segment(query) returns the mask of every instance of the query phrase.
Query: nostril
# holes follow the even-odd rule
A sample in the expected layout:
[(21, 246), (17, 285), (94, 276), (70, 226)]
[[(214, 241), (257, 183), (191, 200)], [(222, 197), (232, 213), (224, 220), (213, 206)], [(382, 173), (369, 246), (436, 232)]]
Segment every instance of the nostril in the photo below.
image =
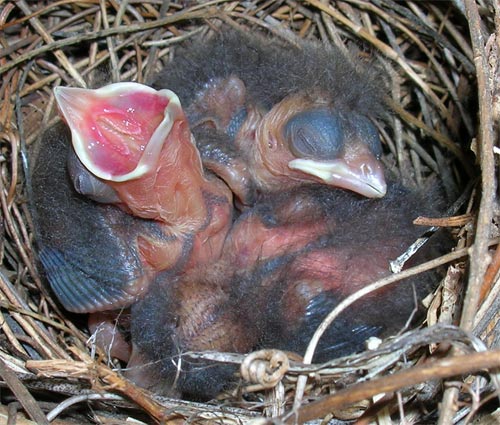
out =
[(363, 177), (367, 177), (371, 175), (373, 172), (373, 171), (370, 165), (365, 163), (361, 165), (361, 173)]

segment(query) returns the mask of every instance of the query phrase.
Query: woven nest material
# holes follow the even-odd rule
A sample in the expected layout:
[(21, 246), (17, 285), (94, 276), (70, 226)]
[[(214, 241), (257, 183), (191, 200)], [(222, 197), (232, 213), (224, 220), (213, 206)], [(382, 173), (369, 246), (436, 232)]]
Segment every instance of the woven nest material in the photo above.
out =
[[(500, 300), (497, 196), (495, 167), (500, 113), (500, 4), (494, 0), (455, 0), (451, 2), (396, 2), (391, 0), (299, 1), (288, 0), (210, 1), (71, 1), (49, 2), (20, 0), (0, 3), (0, 73), (2, 77), (0, 191), (2, 209), (0, 291), (1, 300), (0, 372), (5, 390), (1, 392), (1, 422), (38, 423), (121, 423), (131, 418), (148, 424), (155, 421), (240, 422), (279, 415), (292, 422), (323, 418), (345, 420), (361, 417), (359, 424), (372, 420), (420, 423), (468, 421), (477, 414), (494, 421), (498, 402), (500, 355)], [(386, 166), (398, 170), (405, 183), (422, 186), (430, 179), (440, 179), (450, 198), (459, 200), (459, 213), (426, 224), (449, 227), (457, 237), (456, 250), (423, 267), (447, 266), (446, 276), (428, 306), (427, 328), (393, 339), (379, 351), (364, 353), (317, 367), (295, 363), (271, 385), (252, 384), (250, 397), (224, 396), (219, 402), (206, 405), (159, 398), (123, 380), (115, 364), (96, 349), (82, 319), (61, 311), (38, 273), (28, 209), (27, 151), (39, 138), (41, 130), (57, 120), (52, 89), (56, 85), (84, 86), (96, 69), (111, 69), (111, 81), (146, 81), (172, 57), (177, 44), (194, 35), (216, 29), (222, 23), (254, 31), (258, 29), (291, 42), (298, 37), (318, 39), (341, 46), (352, 43), (385, 70), (390, 79), (389, 103), (394, 111), (382, 135), (387, 149)], [(248, 357), (211, 353), (214, 360), (242, 363), (273, 361), (283, 353), (268, 351)], [(359, 383), (359, 369), (370, 371)], [(294, 415), (288, 415), (295, 401)], [(425, 361), (432, 354), (432, 362)]]

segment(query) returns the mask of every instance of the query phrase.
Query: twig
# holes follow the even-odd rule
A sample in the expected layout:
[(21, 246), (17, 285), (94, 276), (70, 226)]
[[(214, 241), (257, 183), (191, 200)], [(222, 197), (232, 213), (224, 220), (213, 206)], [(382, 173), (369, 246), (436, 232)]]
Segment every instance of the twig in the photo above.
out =
[[(361, 38), (367, 41), (378, 49), (389, 58), (397, 63), (406, 73), (422, 90), (433, 102), (443, 115), (446, 115), (446, 109), (439, 98), (437, 96), (408, 63), (406, 59), (388, 45), (371, 34), (361, 26), (357, 25), (333, 8), (332, 6), (323, 4), (318, 0), (308, 0), (308, 3), (327, 13), (347, 27)], [(394, 22), (390, 15), (384, 13), (385, 19), (390, 22)], [(395, 23), (398, 27), (402, 28), (399, 24)]]
[(348, 388), (341, 390), (330, 396), (325, 397), (318, 401), (303, 406), (297, 410), (296, 415), (288, 415), (280, 418), (287, 423), (297, 422), (302, 423), (317, 418), (321, 418), (333, 410), (348, 406), (365, 399), (369, 399), (377, 394), (388, 393), (420, 383), (435, 379), (443, 378), (472, 373), (486, 369), (495, 369), (500, 367), (500, 350), (489, 351), (459, 356), (444, 359), (420, 366), (413, 367), (407, 370), (375, 380), (354, 385)]
[(218, 10), (202, 10), (200, 11), (192, 11), (180, 12), (162, 19), (138, 24), (134, 24), (101, 30), (96, 32), (89, 32), (72, 37), (69, 37), (62, 40), (56, 41), (36, 49), (29, 51), (18, 56), (4, 65), (0, 67), (0, 74), (2, 74), (19, 64), (43, 54), (47, 52), (59, 49), (63, 47), (79, 44), (85, 41), (100, 39), (120, 34), (126, 34), (143, 31), (168, 25), (179, 21), (206, 18), (210, 18), (218, 15)]
[(492, 261), (486, 271), (481, 289), (479, 298), (479, 302), (482, 303), (488, 294), (494, 282), (494, 280), (497, 275), (500, 268), (500, 245), (495, 251), (493, 256)]
[(389, 106), (409, 124), (412, 125), (421, 130), (426, 134), (430, 136), (440, 144), (454, 154), (460, 161), (462, 165), (463, 165), (469, 176), (473, 176), (474, 172), (470, 162), (459, 147), (450, 140), (447, 136), (442, 134), (426, 125), (422, 121), (415, 117), (398, 104), (391, 99), (387, 99)]
[(493, 205), (495, 197), (495, 174), (493, 148), (494, 144), (491, 89), (487, 74), (489, 69), (485, 44), (481, 31), (481, 24), (477, 5), (474, 0), (465, 0), (466, 9), (474, 54), (474, 60), (476, 67), (478, 86), (480, 128), (479, 137), (479, 157), (481, 169), (481, 186), (482, 190), (475, 237), (470, 256), (471, 261), (468, 285), (464, 301), (464, 308), (461, 319), (461, 326), (467, 331), (472, 329), (478, 305), (482, 283), (489, 262), (488, 249), (488, 238), (490, 234), (493, 215)]
[(21, 404), (30, 417), (38, 424), (43, 425), (50, 425), (42, 411), (33, 397), (17, 377), (15, 373), (10, 370), (2, 359), (0, 359), (0, 374), (14, 394), (16, 398)]
[[(487, 74), (489, 69), (483, 36), (481, 30), (481, 23), (476, 1), (472, 0), (465, 0), (465, 7), (472, 42), (478, 87), (479, 115), (480, 124), (479, 137), (479, 158), (481, 170), (481, 187), (482, 191), (476, 227), (474, 243), (471, 250), (469, 278), (465, 296), (460, 324), (464, 330), (470, 331), (473, 327), (483, 284), (483, 280), (489, 261), (487, 240), (490, 232), (493, 215), (493, 205), (495, 197), (495, 175), (493, 147), (494, 143), (491, 90)], [(454, 401), (458, 393), (457, 389), (447, 389), (444, 394), (443, 405), (439, 420), (440, 425), (451, 423), (451, 416), (456, 407)]]
[(472, 214), (468, 213), (457, 216), (447, 217), (432, 218), (428, 217), (418, 217), (412, 222), (416, 225), (424, 226), (443, 227), (461, 227), (471, 222), (474, 218)]
[(50, 423), (52, 421), (66, 409), (71, 406), (78, 403), (85, 401), (94, 400), (124, 400), (121, 396), (114, 394), (85, 394), (71, 397), (65, 400), (47, 414), (47, 419)]
[[(68, 59), (66, 55), (60, 50), (56, 48), (53, 53), (61, 64), (68, 72), (82, 87), (87, 87), (83, 79)], [(55, 42), (51, 36), (45, 29), (37, 17), (31, 17), (29, 20), (32, 25), (41, 36), (45, 42), (49, 44)], [(22, 10), (25, 15), (31, 15), (31, 11), (26, 1), (22, 0), (18, 0), (16, 3), (18, 7)]]

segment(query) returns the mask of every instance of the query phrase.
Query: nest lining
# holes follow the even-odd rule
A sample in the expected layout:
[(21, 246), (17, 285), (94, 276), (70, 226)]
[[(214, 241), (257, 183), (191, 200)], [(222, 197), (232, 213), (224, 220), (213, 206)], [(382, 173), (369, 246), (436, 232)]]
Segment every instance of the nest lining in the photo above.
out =
[[(2, 329), (0, 375), (27, 413), (36, 423), (47, 423), (45, 413), (59, 405), (49, 419), (64, 411), (68, 420), (89, 421), (124, 420), (128, 415), (148, 422), (148, 415), (156, 420), (243, 421), (262, 415), (281, 415), (291, 407), (299, 374), (307, 372), (316, 374), (305, 389), (305, 398), (325, 400), (327, 410), (304, 414), (303, 418), (324, 417), (332, 410), (338, 418), (356, 417), (368, 404), (362, 401), (360, 409), (335, 408), (350, 398), (349, 389), (362, 366), (372, 371), (369, 377), (383, 384), (397, 369), (414, 374), (417, 385), (400, 391), (400, 407), (408, 417), (426, 418), (408, 402), (419, 398), (429, 404), (442, 389), (421, 375), (429, 372), (414, 366), (429, 346), (433, 351), (439, 342), (453, 341), (454, 350), (473, 357), (480, 340), (489, 348), (472, 368), (458, 369), (465, 361), (452, 362), (452, 372), (465, 374), (496, 365), (494, 348), (499, 346), (498, 252), (488, 266), (487, 253), (495, 247), (497, 232), (495, 185), (492, 145), (499, 116), (498, 25), (499, 7), (493, 3), (392, 2), (387, 0), (330, 2), (256, 1), (244, 2), (135, 2), (29, 3), (25, 1), (5, 4), (0, 22), (4, 34), (0, 56), (3, 95), (0, 163), (2, 170), (0, 194), (3, 214), (2, 268), (0, 273)], [(439, 223), (454, 228), (458, 241), (446, 277), (429, 307), (428, 324), (441, 323), (424, 337), (417, 331), (407, 343), (396, 340), (381, 348), (380, 356), (355, 356), (346, 364), (331, 363), (319, 369), (293, 362), (284, 380), (270, 389), (252, 388), (256, 392), (244, 402), (234, 393), (213, 406), (158, 399), (123, 380), (106, 354), (96, 352), (81, 320), (62, 311), (46, 287), (35, 261), (28, 208), (29, 188), (25, 161), (28, 148), (37, 141), (41, 129), (56, 121), (51, 88), (57, 85), (84, 85), (105, 69), (110, 70), (105, 80), (145, 82), (175, 55), (175, 45), (200, 33), (216, 29), (220, 23), (267, 32), (293, 43), (296, 37), (313, 38), (338, 45), (353, 44), (390, 75), (388, 100), (394, 111), (386, 128), (381, 130), (387, 150), (386, 166), (397, 171), (405, 183), (423, 187), (429, 179), (441, 179), (451, 200), (462, 194), (465, 200), (464, 216)], [(449, 389), (445, 392), (439, 416), (473, 414), (477, 406), (468, 398), (466, 382), (457, 386), (466, 406), (455, 413)], [(89, 395), (112, 399), (105, 404), (92, 402), (93, 417), (88, 419), (89, 409), (69, 409), (71, 402)], [(365, 412), (389, 416), (398, 404), (390, 401), (384, 411), (377, 402)], [(214, 354), (214, 359), (242, 363), (245, 357)], [(492, 383), (482, 384), (482, 399), (485, 403), (494, 391)], [(345, 385), (347, 394), (339, 392), (341, 401), (333, 402), (325, 396)], [(446, 326), (459, 323), (468, 334)], [(12, 418), (17, 407), (10, 403), (8, 415)], [(438, 375), (439, 368), (430, 371), (443, 380), (451, 375)], [(13, 401), (6, 394), (3, 405)], [(467, 10), (468, 22), (459, 6)], [(115, 401), (117, 393), (126, 400)]]

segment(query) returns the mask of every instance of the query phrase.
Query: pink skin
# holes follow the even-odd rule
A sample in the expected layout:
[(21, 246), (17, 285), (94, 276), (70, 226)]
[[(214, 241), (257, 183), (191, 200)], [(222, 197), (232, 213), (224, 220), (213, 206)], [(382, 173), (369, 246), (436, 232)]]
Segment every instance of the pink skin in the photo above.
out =
[(117, 358), (125, 362), (129, 361), (131, 353), (131, 346), (125, 339), (118, 328), (118, 322), (126, 316), (126, 315), (119, 311), (111, 311), (107, 312), (100, 312), (89, 314), (88, 324), (89, 330), (95, 337), (95, 344), (99, 347), (112, 358)]
[(259, 261), (264, 261), (274, 257), (283, 255), (287, 252), (293, 252), (305, 247), (310, 241), (325, 233), (326, 229), (326, 223), (319, 221), (315, 223), (307, 222), (299, 224), (295, 223), (289, 223), (282, 226), (274, 227), (269, 227), (265, 225), (257, 215), (250, 215), (247, 219), (235, 225), (232, 230), (225, 246), (225, 252), (228, 256), (233, 257), (233, 263), (243, 268), (254, 266)]
[[(363, 250), (343, 246), (313, 250), (295, 258), (287, 273), (296, 277), (294, 283), (288, 286), (286, 293), (283, 297), (284, 301), (281, 310), (291, 323), (299, 323), (299, 318), (304, 317), (307, 306), (318, 295), (326, 291), (333, 291), (340, 298), (344, 298), (361, 289), (368, 284), (389, 275), (389, 260), (396, 257), (401, 251), (401, 241), (395, 240), (390, 240), (381, 245), (374, 242), (372, 247), (365, 246)], [(380, 297), (383, 292), (391, 291), (391, 287), (378, 290), (375, 296)], [(376, 252), (376, 257), (372, 254)]]

